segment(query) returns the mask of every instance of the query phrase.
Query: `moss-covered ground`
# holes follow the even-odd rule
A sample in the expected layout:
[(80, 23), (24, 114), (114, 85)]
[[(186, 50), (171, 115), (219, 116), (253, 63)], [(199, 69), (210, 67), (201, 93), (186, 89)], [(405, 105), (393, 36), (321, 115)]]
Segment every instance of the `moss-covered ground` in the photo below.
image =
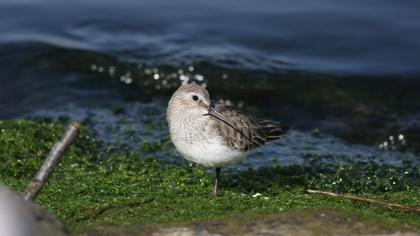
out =
[[(420, 168), (412, 163), (408, 162), (399, 167), (388, 165), (379, 165), (372, 161), (337, 163), (324, 161), (335, 157), (308, 156), (308, 160), (302, 165), (264, 167), (256, 170), (240, 170), (232, 169), (224, 170), (222, 177), (222, 196), (215, 198), (211, 196), (214, 178), (214, 174), (203, 167), (188, 164), (173, 164), (150, 158), (145, 158), (134, 152), (118, 151), (106, 152), (105, 143), (94, 138), (88, 130), (83, 128), (77, 141), (70, 149), (39, 196), (37, 201), (67, 225), (71, 232), (84, 232), (98, 227), (111, 226), (128, 227), (134, 225), (189, 225), (212, 220), (252, 219), (264, 215), (289, 214), (291, 212), (310, 212), (328, 210), (352, 213), (363, 219), (376, 221), (385, 230), (399, 229), (403, 226), (415, 230), (420, 230), (420, 215), (389, 210), (376, 206), (308, 194), (304, 191), (308, 188), (355, 194), (386, 201), (420, 207)], [(51, 124), (33, 121), (17, 120), (13, 121), (0, 121), (0, 182), (19, 192), (23, 191), (44, 160), (53, 144), (60, 138), (66, 127), (59, 124)], [(157, 149), (155, 143), (151, 143), (150, 153)], [(141, 148), (146, 149), (149, 144), (143, 143)]]

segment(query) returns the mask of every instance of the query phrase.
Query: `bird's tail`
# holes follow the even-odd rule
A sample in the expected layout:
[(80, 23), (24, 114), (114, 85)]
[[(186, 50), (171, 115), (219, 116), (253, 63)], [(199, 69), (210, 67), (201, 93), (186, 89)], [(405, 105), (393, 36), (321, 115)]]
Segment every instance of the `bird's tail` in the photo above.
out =
[(278, 139), (281, 135), (285, 134), (290, 128), (290, 126), (288, 125), (282, 124), (280, 123), (267, 120), (261, 120), (259, 126), (260, 124), (260, 128), (265, 135), (267, 139), (267, 141)]

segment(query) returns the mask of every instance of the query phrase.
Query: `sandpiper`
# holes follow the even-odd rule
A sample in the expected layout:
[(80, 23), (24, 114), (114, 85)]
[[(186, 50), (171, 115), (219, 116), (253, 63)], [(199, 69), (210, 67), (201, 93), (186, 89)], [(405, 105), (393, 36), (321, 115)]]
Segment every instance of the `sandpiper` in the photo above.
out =
[(205, 88), (195, 84), (184, 84), (179, 87), (172, 96), (169, 102), (166, 114), (172, 141), (176, 148), (185, 159), (205, 166), (215, 168), (216, 178), (213, 193), (216, 197), (219, 193), (219, 180), (221, 168), (233, 163), (237, 162), (243, 158), (251, 151), (265, 144), (265, 142), (277, 139), (288, 131), (289, 127), (273, 121), (255, 119), (243, 113), (237, 109), (219, 102), (211, 102), (209, 94)]

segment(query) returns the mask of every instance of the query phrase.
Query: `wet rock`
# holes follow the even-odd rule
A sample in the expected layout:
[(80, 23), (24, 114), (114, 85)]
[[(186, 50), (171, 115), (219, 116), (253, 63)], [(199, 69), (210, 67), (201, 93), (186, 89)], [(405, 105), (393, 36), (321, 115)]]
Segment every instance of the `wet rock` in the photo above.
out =
[(415, 236), (420, 234), (416, 229), (410, 228), (405, 228), (402, 226), (400, 230), (394, 231), (385, 229), (381, 223), (374, 220), (367, 220), (350, 212), (335, 210), (323, 209), (325, 210), (310, 210), (273, 215), (261, 216), (255, 218), (241, 219), (238, 217), (218, 222), (215, 221), (198, 223), (188, 228), (180, 227), (160, 228), (147, 234), (153, 235), (164, 236), (170, 235), (195, 236), (219, 235), (224, 236), (232, 235), (255, 236), (303, 236), (326, 235), (349, 235), (372, 236)]
[(57, 220), (51, 215), (46, 212), (42, 207), (35, 203), (25, 201), (19, 196), (8, 188), (4, 186), (0, 185), (0, 235), (15, 236), (58, 236), (67, 235), (64, 225)]
[(204, 229), (195, 229), (184, 227), (173, 227), (169, 228), (163, 228), (159, 229), (153, 233), (151, 234), (154, 236), (222, 236), (219, 234), (213, 234)]

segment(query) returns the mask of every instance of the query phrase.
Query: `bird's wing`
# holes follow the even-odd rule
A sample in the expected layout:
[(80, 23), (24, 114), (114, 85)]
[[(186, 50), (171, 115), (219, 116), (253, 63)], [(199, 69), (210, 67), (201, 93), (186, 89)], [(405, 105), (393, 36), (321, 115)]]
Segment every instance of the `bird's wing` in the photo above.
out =
[(282, 135), (286, 133), (289, 127), (276, 122), (265, 120), (257, 120), (243, 113), (239, 110), (231, 106), (220, 103), (213, 103), (209, 111), (209, 114), (212, 118), (215, 127), (219, 132), (229, 146), (245, 152), (256, 148), (262, 146), (265, 142), (279, 138)]

